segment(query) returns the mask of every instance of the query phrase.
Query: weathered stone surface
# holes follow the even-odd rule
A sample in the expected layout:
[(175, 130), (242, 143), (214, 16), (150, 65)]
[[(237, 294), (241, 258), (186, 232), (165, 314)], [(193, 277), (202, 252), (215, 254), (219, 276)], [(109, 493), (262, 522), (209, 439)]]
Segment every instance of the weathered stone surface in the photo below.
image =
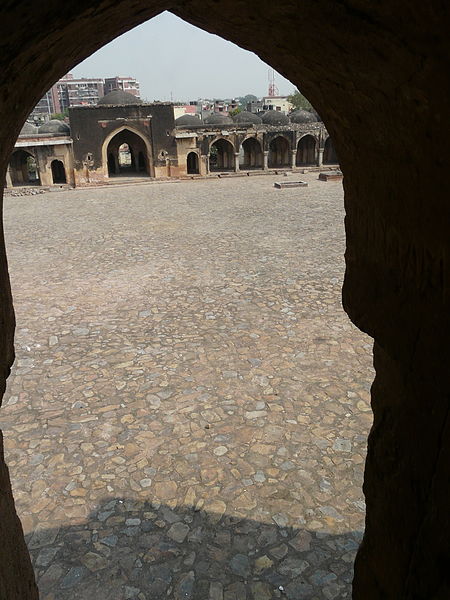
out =
[[(34, 227), (44, 227), (48, 202), (43, 194), (40, 209), (24, 204), (7, 205), (7, 217), (19, 225), (23, 236), (12, 241), (11, 254), (18, 312), (24, 325), (17, 337), (19, 356), (26, 358), (34, 348), (33, 371), (28, 374), (15, 367), (10, 392), (13, 399), (33, 392), (56, 412), (51, 424), (59, 430), (58, 450), (26, 429), (31, 409), (23, 402), (8, 403), (3, 412), (18, 500), (43, 597), (55, 594), (58, 600), (69, 600), (73, 589), (58, 586), (72, 566), (86, 566), (79, 593), (88, 597), (100, 586), (111, 593), (173, 597), (178, 584), (156, 569), (160, 566), (194, 572), (193, 594), (207, 596), (212, 581), (222, 586), (222, 594), (247, 597), (289, 584), (297, 575), (295, 557), (306, 561), (305, 578), (315, 575), (319, 559), (326, 574), (339, 565), (338, 587), (348, 594), (357, 542), (343, 532), (362, 529), (364, 512), (361, 484), (365, 445), (363, 432), (368, 430), (370, 415), (354, 408), (356, 402), (366, 402), (371, 373), (368, 341), (350, 326), (340, 308), (339, 278), (342, 274), (342, 190), (339, 184), (317, 197), (319, 186), (315, 174), (304, 174), (310, 181), (302, 212), (294, 195), (285, 198), (282, 214), (272, 200), (271, 177), (228, 183), (220, 206), (213, 200), (214, 182), (178, 184), (169, 204), (165, 184), (110, 190), (107, 215), (102, 214), (102, 226), (110, 229), (116, 253), (123, 247), (123, 269), (104, 285), (101, 280), (88, 286), (92, 305), (84, 306), (85, 289), (77, 279), (59, 290), (57, 315), (45, 305), (28, 322), (21, 310), (38, 291), (43, 302), (49, 285), (39, 288), (35, 254), (23, 251), (35, 238)], [(86, 215), (85, 243), (80, 244), (81, 228), (72, 239), (66, 229), (68, 202), (64, 194), (52, 200), (53, 237), (61, 235), (78, 270), (100, 271), (107, 260), (104, 251), (83, 258), (98, 217), (96, 202), (101, 201), (104, 190), (90, 190), (88, 202), (83, 192), (66, 192)], [(139, 213), (147, 210), (149, 189), (159, 216), (154, 228), (182, 219), (184, 234), (167, 254), (165, 233), (148, 247), (148, 224), (136, 217), (131, 239), (118, 233), (114, 226), (129, 217), (131, 203)], [(191, 293), (202, 274), (197, 271), (200, 232), (215, 241), (207, 255), (214, 272), (221, 273), (201, 298)], [(261, 258), (248, 231), (265, 233), (264, 274), (252, 279), (253, 292), (249, 296), (248, 275)], [(41, 272), (46, 271), (48, 281), (58, 281), (67, 257), (42, 256)], [(207, 370), (208, 385), (204, 384), (206, 356), (214, 364), (233, 363), (227, 370), (240, 373), (239, 391), (221, 371)], [(116, 291), (116, 311), (127, 325), (125, 356), (120, 325), (110, 317), (112, 284)], [(149, 286), (141, 283), (149, 260), (160, 261), (165, 267)], [(291, 244), (300, 245), (307, 275), (299, 275), (291, 264)], [(300, 232), (285, 239), (280, 236), (280, 217), (291, 219)], [(70, 333), (82, 316), (91, 333), (84, 342)], [(328, 440), (352, 439), (351, 461)], [(317, 342), (323, 318), (334, 333), (327, 344)], [(42, 343), (55, 331), (64, 359)], [(230, 347), (212, 349), (208, 340), (215, 335), (233, 342)], [(45, 429), (49, 412), (38, 407), (32, 418)], [(238, 247), (223, 226), (224, 216), (243, 241)], [(237, 310), (248, 327), (233, 327), (228, 314)], [(258, 211), (247, 223), (239, 216), (250, 204)], [(320, 273), (325, 280), (319, 292), (311, 282)], [(74, 386), (82, 401), (66, 402)], [(271, 387), (274, 394), (262, 401), (257, 394)], [(164, 309), (172, 318), (171, 329), (160, 317)], [(204, 318), (205, 310), (216, 315), (214, 325)], [(332, 221), (334, 234), (317, 226)], [(183, 355), (183, 372), (171, 367)], [(266, 412), (255, 419), (245, 418), (250, 411)], [(153, 343), (141, 324), (151, 324)], [(140, 248), (139, 254), (127, 256), (128, 247)], [(230, 289), (228, 303), (224, 309), (223, 290)], [(358, 361), (346, 348), (358, 348)], [(61, 569), (47, 572), (51, 560)], [(314, 212), (319, 202), (321, 206), (319, 224)], [(269, 272), (278, 280), (272, 291)], [(179, 254), (186, 258), (180, 266), (174, 258)], [(334, 384), (322, 384), (332, 373)], [(246, 357), (261, 356), (257, 365)], [(297, 344), (311, 357), (306, 361)], [(143, 316), (140, 306), (152, 306)], [(306, 321), (295, 314), (310, 314)], [(350, 374), (358, 363), (358, 376)], [(116, 255), (111, 267), (120, 266)]]
[(184, 523), (174, 523), (170, 528), (167, 533), (169, 537), (175, 541), (180, 543), (184, 541), (189, 531), (189, 526)]

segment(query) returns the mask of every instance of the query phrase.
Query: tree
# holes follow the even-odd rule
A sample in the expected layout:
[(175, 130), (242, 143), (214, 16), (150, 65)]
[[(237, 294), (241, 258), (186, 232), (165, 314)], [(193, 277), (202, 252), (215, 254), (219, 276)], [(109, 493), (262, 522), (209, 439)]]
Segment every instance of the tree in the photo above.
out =
[(258, 100), (257, 96), (256, 96), (252, 94), (247, 94), (247, 95), (237, 98), (237, 99), (242, 110), (247, 110), (247, 105), (251, 102), (256, 101)]
[(295, 89), (293, 93), (288, 97), (288, 101), (293, 105), (296, 110), (301, 109), (310, 111), (312, 109), (312, 105), (310, 103), (301, 93), (298, 89)]
[(68, 117), (69, 112), (68, 109), (66, 109), (61, 113), (55, 113), (51, 115), (51, 119), (54, 119), (64, 121), (65, 118)]
[(228, 112), (229, 116), (234, 116), (243, 110), (242, 109), (240, 106), (236, 108), (232, 110), (231, 110)]

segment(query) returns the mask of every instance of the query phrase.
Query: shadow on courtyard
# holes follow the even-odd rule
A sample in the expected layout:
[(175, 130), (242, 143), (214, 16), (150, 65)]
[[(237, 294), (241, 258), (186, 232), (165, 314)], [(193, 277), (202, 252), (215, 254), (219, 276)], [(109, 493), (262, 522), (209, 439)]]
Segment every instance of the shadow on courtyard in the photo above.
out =
[(207, 512), (199, 508), (174, 508), (156, 503), (117, 498), (104, 500), (86, 522), (68, 527), (37, 530), (27, 538), (39, 584), (41, 600), (66, 600), (75, 598), (79, 600), (157, 600), (165, 598), (180, 600), (267, 600), (273, 598), (287, 598), (291, 600), (350, 598), (354, 556), (361, 538), (362, 532), (348, 532), (338, 535), (314, 532), (284, 526), (283, 515), (276, 515), (277, 522), (265, 523), (229, 515), (223, 512), (224, 506), (219, 500), (213, 501), (215, 509)]

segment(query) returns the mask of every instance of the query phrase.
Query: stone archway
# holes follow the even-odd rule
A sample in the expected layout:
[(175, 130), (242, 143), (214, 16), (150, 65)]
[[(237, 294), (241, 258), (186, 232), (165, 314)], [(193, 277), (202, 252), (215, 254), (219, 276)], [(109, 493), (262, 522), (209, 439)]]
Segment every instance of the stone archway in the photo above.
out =
[(33, 154), (22, 149), (13, 152), (9, 164), (9, 171), (12, 183), (14, 186), (39, 185), (40, 183), (39, 172), (36, 159)]
[(241, 146), (243, 151), (240, 164), (240, 168), (244, 170), (253, 169), (263, 169), (263, 154), (261, 145), (259, 141), (255, 138), (251, 137), (244, 140)]
[(209, 167), (210, 171), (229, 171), (234, 170), (235, 161), (234, 158), (234, 146), (230, 141), (223, 138), (219, 138), (212, 143), (210, 147), (209, 160)]
[[(251, 49), (299, 86), (321, 115), (334, 141), (345, 177), (347, 246), (344, 307), (355, 324), (375, 338), (376, 379), (372, 391), (375, 424), (370, 438), (365, 480), (367, 512), (366, 531), (355, 569), (354, 598), (368, 600), (382, 600), (447, 598), (450, 594), (447, 572), (449, 531), (448, 508), (449, 447), (448, 414), (450, 313), (448, 292), (450, 243), (448, 236), (450, 182), (447, 175), (450, 148), (442, 144), (448, 125), (446, 112), (450, 97), (448, 68), (450, 7), (416, 1), (353, 5), (324, 0), (300, 6), (263, 0), (256, 14), (253, 5), (228, 0), (226, 5), (207, 0), (189, 2), (154, 0), (99, 0), (46, 7), (36, 12), (30, 0), (6, 6), (0, 28), (3, 44), (0, 107), (3, 118), (0, 128), (0, 153), (3, 177), (19, 130), (35, 103), (72, 66), (121, 33), (168, 8), (190, 22)], [(7, 470), (3, 462), (0, 469), (2, 547), (0, 551), (1, 593), (10, 600), (36, 598), (32, 571), (13, 504)], [(1, 242), (0, 366), (2, 391), (13, 360), (14, 319), (4, 246)]]
[(67, 183), (66, 174), (64, 164), (61, 160), (54, 159), (51, 163), (52, 179), (54, 184), (63, 184)]
[(338, 160), (336, 152), (332, 141), (330, 137), (328, 137), (325, 142), (324, 146), (323, 159), (323, 164), (338, 164)]
[(145, 140), (137, 133), (125, 127), (120, 129), (117, 133), (112, 133), (104, 143), (104, 153), (107, 157), (108, 175), (110, 177), (114, 176), (143, 175), (148, 175), (148, 161), (147, 146)]
[(311, 135), (304, 135), (299, 141), (297, 145), (296, 162), (296, 166), (300, 166), (313, 165), (317, 163), (316, 151), (317, 143), (316, 139)]
[(199, 174), (199, 163), (198, 154), (195, 152), (189, 152), (187, 156), (187, 173), (190, 174)]
[(279, 135), (270, 141), (269, 146), (268, 164), (269, 168), (288, 168), (290, 165), (290, 161), (289, 144), (287, 140), (284, 136)]

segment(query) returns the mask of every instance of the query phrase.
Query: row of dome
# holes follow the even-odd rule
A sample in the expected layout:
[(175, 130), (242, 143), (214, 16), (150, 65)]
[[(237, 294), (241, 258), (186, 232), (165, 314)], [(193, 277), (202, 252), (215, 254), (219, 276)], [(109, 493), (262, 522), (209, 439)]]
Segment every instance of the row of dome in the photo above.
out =
[(287, 115), (277, 111), (271, 110), (259, 115), (246, 111), (242, 111), (236, 114), (232, 117), (219, 113), (214, 113), (206, 117), (203, 122), (196, 115), (183, 115), (175, 120), (175, 125), (187, 127), (202, 125), (227, 125), (236, 123), (241, 124), (256, 124), (279, 125), (287, 125), (290, 123), (295, 123), (299, 124), (317, 122), (318, 120), (315, 114), (308, 111), (299, 109)]
[(70, 135), (70, 128), (65, 122), (55, 119), (49, 121), (38, 127), (30, 122), (25, 122), (20, 132), (20, 136), (40, 134), (49, 134)]
[[(309, 123), (318, 121), (316, 115), (306, 110), (297, 110), (287, 115), (277, 111), (271, 110), (259, 115), (245, 111), (238, 112), (233, 118), (221, 113), (214, 113), (205, 118), (203, 122), (198, 116), (188, 114), (183, 115), (175, 120), (175, 125), (187, 127), (203, 125), (228, 125), (236, 123), (241, 124), (253, 124), (286, 125), (290, 123)], [(54, 119), (38, 127), (31, 123), (26, 122), (22, 128), (20, 135), (49, 134), (70, 135), (70, 128), (65, 122)], [(121, 106), (135, 104), (142, 104), (142, 100), (129, 93), (119, 90), (114, 90), (100, 99), (98, 103), (99, 106)]]
[[(232, 118), (221, 113), (214, 113), (210, 115), (203, 121), (196, 116), (192, 115), (183, 115), (175, 120), (175, 124), (180, 126), (213, 125), (224, 125), (236, 123), (247, 124), (255, 124), (286, 125), (290, 123), (306, 123), (317, 122), (317, 117), (311, 112), (304, 110), (296, 110), (288, 116), (278, 111), (271, 110), (266, 112), (260, 116), (246, 111), (242, 111), (238, 113)], [(98, 101), (98, 106), (120, 106), (134, 104), (142, 104), (142, 100), (123, 90), (113, 90)]]

